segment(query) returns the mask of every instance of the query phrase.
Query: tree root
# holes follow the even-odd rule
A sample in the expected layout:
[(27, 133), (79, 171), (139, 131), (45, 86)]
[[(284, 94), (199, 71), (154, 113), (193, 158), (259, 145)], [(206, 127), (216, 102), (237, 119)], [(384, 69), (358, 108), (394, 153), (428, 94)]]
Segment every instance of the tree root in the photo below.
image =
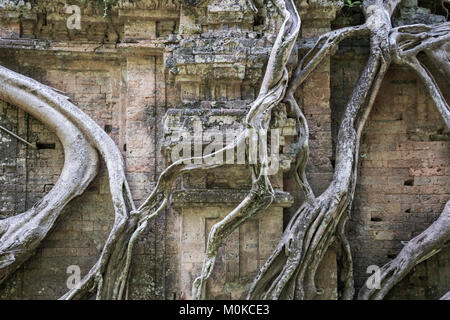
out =
[(22, 263), (32, 256), (40, 243), (44, 239), (60, 216), (63, 209), (71, 199), (81, 195), (96, 175), (99, 163), (97, 153), (87, 140), (85, 135), (62, 114), (55, 109), (50, 101), (34, 93), (37, 90), (41, 89), (38, 84), (25, 77), (0, 66), (0, 99), (17, 106), (34, 116), (49, 127), (54, 129), (64, 148), (65, 160), (63, 169), (57, 182), (49, 193), (27, 211), (1, 221), (0, 226), (0, 283), (4, 282)]
[[(445, 23), (435, 26), (415, 25), (396, 28), (391, 33), (391, 48), (394, 55), (394, 61), (399, 64), (410, 66), (423, 82), (448, 128), (450, 128), (450, 109), (433, 76), (423, 64), (419, 62), (417, 55), (422, 51), (426, 51), (437, 48), (441, 54), (428, 56), (433, 59), (438, 59), (440, 66), (444, 71), (443, 76), (448, 75), (445, 71), (450, 65), (448, 58), (444, 59), (445, 48), (449, 39), (450, 24)], [(408, 242), (398, 255), (381, 269), (380, 289), (370, 288), (366, 285), (362, 287), (358, 295), (358, 299), (383, 299), (394, 286), (400, 281), (418, 264), (426, 260), (438, 252), (450, 242), (450, 201), (448, 201), (441, 215), (432, 225), (419, 235)]]
[(342, 267), (338, 271), (338, 289), (342, 289), (340, 299), (345, 300), (352, 300), (355, 293), (353, 271), (353, 262), (350, 245), (348, 240), (345, 235), (345, 227), (349, 216), (348, 212), (345, 217), (340, 221), (337, 232), (337, 240), (340, 246), (340, 257), (338, 257), (338, 265)]
[[(287, 299), (302, 298), (307, 299), (316, 294), (317, 290), (314, 283), (310, 277), (312, 272), (317, 266), (310, 265), (312, 269), (306, 270), (307, 263), (302, 265), (302, 261), (308, 260), (309, 263), (313, 258), (317, 257), (317, 261), (320, 261), (324, 253), (324, 247), (330, 244), (334, 237), (326, 237), (333, 234), (326, 232), (328, 225), (336, 222), (336, 219), (332, 219), (333, 214), (338, 214), (343, 211), (342, 205), (345, 201), (340, 203), (326, 193), (316, 198), (313, 205), (305, 202), (289, 223), (278, 246), (261, 270), (253, 283), (248, 295), (248, 299)], [(320, 241), (321, 235), (325, 237), (324, 241)], [(308, 248), (314, 249), (308, 252)]]
[[(450, 65), (448, 57), (450, 27), (448, 23), (433, 26), (415, 25), (391, 29), (390, 17), (401, 0), (366, 0), (362, 6), (367, 20), (363, 25), (330, 32), (320, 37), (313, 48), (304, 56), (289, 82), (286, 65), (300, 30), (300, 19), (293, 0), (271, 0), (284, 20), (272, 50), (258, 97), (252, 104), (246, 118), (246, 128), (235, 141), (215, 153), (201, 157), (178, 160), (162, 172), (154, 190), (140, 207), (136, 209), (126, 180), (123, 159), (115, 143), (93, 120), (70, 102), (68, 98), (55, 90), (0, 66), (0, 98), (30, 113), (56, 132), (64, 147), (65, 163), (60, 178), (50, 193), (25, 213), (0, 221), (0, 284), (30, 256), (52, 227), (66, 204), (76, 196), (82, 194), (95, 175), (98, 167), (98, 151), (106, 162), (115, 217), (114, 224), (98, 260), (78, 286), (64, 295), (62, 299), (88, 298), (95, 294), (98, 299), (121, 299), (127, 296), (127, 286), (134, 244), (150, 222), (162, 212), (169, 202), (172, 188), (177, 178), (184, 173), (223, 166), (209, 161), (233, 149), (256, 132), (260, 137), (267, 136), (272, 109), (282, 100), (295, 112), (298, 132), (298, 151), (293, 169), (295, 179), (305, 195), (305, 200), (289, 223), (276, 249), (257, 275), (248, 294), (249, 299), (312, 299), (323, 292), (314, 284), (316, 271), (326, 252), (333, 242), (340, 244), (342, 269), (339, 275), (343, 299), (350, 299), (354, 296), (352, 261), (349, 243), (345, 237), (345, 228), (355, 191), (360, 138), (382, 80), (392, 58), (398, 63), (410, 66), (424, 82), (446, 124), (450, 127), (450, 114), (449, 107), (432, 75), (417, 58), (418, 52), (425, 52), (432, 61), (441, 67), (440, 71), (448, 80), (450, 73)], [(309, 153), (309, 128), (305, 117), (294, 96), (295, 91), (310, 75), (327, 55), (332, 54), (342, 40), (352, 36), (370, 34), (371, 54), (348, 103), (339, 129), (335, 173), (329, 187), (319, 196), (315, 197), (305, 174)], [(193, 284), (193, 296), (198, 299), (205, 298), (206, 283), (212, 272), (219, 247), (226, 238), (249, 218), (258, 214), (273, 202), (274, 192), (266, 173), (269, 161), (267, 154), (263, 152), (257, 164), (250, 166), (253, 187), (242, 203), (213, 227), (209, 235), (202, 272)], [(380, 299), (417, 264), (433, 255), (449, 242), (449, 227), (450, 205), (448, 201), (440, 218), (423, 233), (409, 242), (395, 259), (382, 268), (382, 289), (378, 292), (363, 288), (358, 295), (363, 299)], [(248, 1), (252, 10), (256, 9), (253, 2)]]
[[(246, 119), (246, 125), (262, 135), (267, 136), (272, 108), (276, 106), (283, 98), (288, 81), (288, 73), (286, 69), (286, 65), (300, 30), (300, 19), (294, 3), (290, 0), (274, 1), (284, 20), (271, 53), (259, 96), (252, 105)], [(247, 197), (242, 201), (240, 205), (219, 222), (212, 227), (208, 237), (206, 252), (201, 275), (193, 282), (193, 295), (195, 299), (204, 299), (206, 295), (206, 282), (212, 273), (216, 257), (221, 243), (237, 228), (250, 218), (261, 212), (271, 204), (274, 198), (274, 192), (266, 172), (269, 162), (266, 152), (260, 155), (260, 164), (251, 166), (252, 182), (252, 189)]]
[(274, 193), (269, 181), (266, 176), (261, 176), (256, 183), (254, 183), (249, 195), (244, 199), (238, 207), (237, 207), (222, 220), (219, 223), (215, 224), (209, 234), (204, 262), (201, 276), (196, 279), (193, 284), (193, 296), (197, 299), (204, 299), (206, 296), (206, 283), (213, 270), (216, 257), (221, 243), (236, 229), (251, 217), (254, 216), (269, 206), (273, 201), (274, 197)]

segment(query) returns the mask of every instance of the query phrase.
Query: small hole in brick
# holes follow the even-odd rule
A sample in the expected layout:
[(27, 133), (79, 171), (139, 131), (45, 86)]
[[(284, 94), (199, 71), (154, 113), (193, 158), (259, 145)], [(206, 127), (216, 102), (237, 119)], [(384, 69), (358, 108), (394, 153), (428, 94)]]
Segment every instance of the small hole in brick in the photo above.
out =
[(127, 146), (125, 143), (123, 146), (123, 151), (127, 151)]
[(112, 129), (112, 126), (110, 125), (106, 125), (105, 124), (104, 129), (106, 133), (111, 133)]
[(382, 220), (382, 218), (380, 217), (371, 217), (371, 221), (376, 222), (381, 222)]
[(404, 184), (406, 186), (413, 186), (414, 184), (414, 179), (409, 179), (405, 181)]
[(37, 142), (36, 145), (37, 148), (40, 149), (55, 149), (55, 143), (43, 143)]
[(405, 210), (405, 213), (410, 213), (411, 211), (411, 209), (409, 208)]
[(46, 193), (50, 191), (54, 186), (54, 184), (45, 184), (44, 187), (44, 192), (46, 192)]
[(42, 21), (42, 26), (47, 26), (47, 17), (46, 13), (41, 13), (37, 15), (38, 19)]

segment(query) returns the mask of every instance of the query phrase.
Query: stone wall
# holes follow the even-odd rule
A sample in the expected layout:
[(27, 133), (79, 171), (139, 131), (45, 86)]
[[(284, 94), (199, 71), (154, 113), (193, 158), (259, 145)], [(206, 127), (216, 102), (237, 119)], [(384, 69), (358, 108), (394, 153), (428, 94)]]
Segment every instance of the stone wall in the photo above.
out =
[[(244, 0), (206, 1), (197, 6), (180, 5), (179, 1), (120, 1), (107, 17), (103, 17), (103, 8), (88, 3), (81, 5), (81, 30), (69, 30), (66, 24), (65, 4), (81, 4), (75, 1), (40, 1), (39, 7), (0, 7), (0, 64), (24, 74), (60, 90), (110, 134), (122, 152), (133, 197), (138, 205), (151, 192), (160, 173), (171, 161), (170, 155), (182, 131), (194, 132), (196, 120), (200, 120), (203, 130), (240, 130), (248, 104), (256, 97), (279, 21), (269, 11), (255, 14)], [(449, 136), (420, 83), (408, 71), (393, 68), (388, 74), (364, 134), (362, 145), (360, 179), (349, 229), (355, 262), (356, 282), (358, 289), (367, 277), (366, 267), (373, 264), (382, 265), (400, 250), (401, 244), (428, 226), (439, 213), (449, 195)], [(249, 188), (248, 168), (244, 165), (230, 165), (203, 174), (183, 176), (177, 183), (171, 206), (152, 223), (138, 242), (134, 250), (129, 299), (190, 299), (192, 281), (200, 272), (206, 238), (212, 225), (242, 200)], [(84, 194), (71, 202), (54, 229), (37, 251), (0, 289), (0, 299), (55, 299), (66, 292), (67, 266), (79, 265), (84, 276), (96, 260), (111, 227), (113, 216), (105, 167), (103, 163), (99, 174)], [(207, 286), (208, 298), (241, 299), (255, 274), (275, 246), (287, 222), (302, 199), (289, 172), (291, 160), (288, 147), (295, 122), (281, 105), (273, 128), (280, 128), (284, 142), (280, 171), (271, 178), (277, 196), (275, 203), (258, 217), (251, 220), (233, 233), (221, 247), (216, 268)], [(0, 219), (24, 211), (51, 189), (63, 165), (63, 151), (55, 135), (33, 118), (14, 107), (0, 102), (0, 124), (32, 143), (37, 143), (38, 149), (30, 148), (0, 130)], [(340, 113), (363, 64), (365, 44), (342, 46), (338, 56), (327, 59), (296, 94), (304, 109), (311, 131), (311, 154), (308, 171), (313, 190), (322, 192), (332, 178), (334, 139)], [(392, 292), (391, 298), (419, 297), (436, 298), (449, 282), (448, 249), (422, 264)], [(291, 71), (315, 37), (332, 29), (338, 2), (310, 2), (310, 8), (300, 7), (303, 18), (302, 37), (288, 65)], [(331, 247), (318, 270), (317, 283), (324, 290), (323, 299), (338, 298), (336, 250)]]

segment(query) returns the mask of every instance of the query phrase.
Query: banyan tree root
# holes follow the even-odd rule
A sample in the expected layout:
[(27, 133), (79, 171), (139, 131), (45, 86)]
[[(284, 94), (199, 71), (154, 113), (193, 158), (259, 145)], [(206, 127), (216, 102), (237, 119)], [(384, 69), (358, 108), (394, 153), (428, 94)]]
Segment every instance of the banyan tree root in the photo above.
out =
[(98, 167), (98, 155), (86, 138), (84, 134), (63, 115), (52, 107), (52, 103), (43, 96), (34, 94), (40, 88), (37, 84), (11, 71), (0, 66), (0, 99), (19, 107), (33, 116), (49, 127), (55, 128), (56, 134), (60, 140), (64, 149), (65, 159), (63, 168), (59, 178), (52, 190), (42, 199), (25, 212), (0, 221), (0, 284), (4, 281), (25, 261), (32, 256), (40, 243), (46, 236), (60, 216), (65, 205), (76, 196), (81, 195), (96, 175)]
[(41, 200), (26, 212), (1, 221), (0, 227), (1, 233), (1, 246), (0, 282), (4, 281), (13, 271), (29, 258), (54, 225), (61, 212), (68, 202), (76, 196), (82, 194), (96, 174), (98, 165), (98, 151), (106, 161), (110, 184), (110, 189), (116, 216), (115, 223), (101, 256), (100, 263), (96, 264), (99, 276), (95, 279), (100, 280), (104, 275), (106, 279), (112, 279), (108, 274), (105, 266), (111, 255), (112, 249), (128, 218), (128, 211), (134, 207), (125, 176), (124, 164), (120, 152), (112, 140), (93, 120), (72, 104), (68, 98), (55, 90), (23, 75), (19, 74), (0, 66), (0, 98), (20, 108), (34, 116), (45, 124), (56, 133), (63, 146), (65, 155), (65, 164), (60, 176), (53, 189)]
[[(0, 67), (0, 99), (16, 106), (29, 113), (45, 124), (56, 133), (64, 148), (65, 162), (60, 177), (52, 190), (28, 211), (0, 221), (0, 283), (7, 279), (19, 266), (29, 258), (54, 225), (60, 214), (69, 201), (83, 192), (96, 175), (98, 167), (98, 152), (102, 155), (107, 165), (111, 194), (115, 211), (115, 221), (99, 259), (79, 285), (64, 295), (62, 299), (75, 299), (88, 298), (95, 294), (98, 299), (118, 299), (123, 297), (130, 263), (131, 251), (136, 237), (151, 219), (158, 215), (166, 204), (173, 184), (177, 177), (186, 172), (219, 166), (214, 164), (204, 165), (195, 165), (185, 164), (183, 159), (164, 170), (154, 191), (139, 209), (135, 208), (125, 176), (124, 164), (120, 152), (110, 137), (90, 118), (79, 109), (65, 96), (51, 88), (25, 76), (16, 73), (4, 67)], [(220, 151), (202, 158), (207, 160), (233, 148), (247, 137), (246, 131), (231, 144)]]
[(449, 291), (441, 297), (440, 300), (450, 300), (450, 291)]
[[(0, 221), (0, 284), (29, 257), (52, 227), (66, 204), (74, 197), (82, 193), (96, 174), (98, 163), (97, 151), (106, 162), (115, 214), (114, 225), (97, 262), (78, 286), (61, 298), (66, 299), (88, 298), (95, 294), (98, 299), (121, 299), (127, 296), (127, 284), (134, 244), (149, 222), (161, 213), (168, 203), (175, 180), (183, 173), (211, 169), (222, 165), (206, 161), (224, 154), (249, 138), (251, 130), (266, 137), (272, 109), (281, 101), (286, 102), (296, 114), (299, 147), (294, 172), (295, 178), (307, 198), (290, 222), (273, 254), (262, 268), (252, 284), (248, 297), (260, 299), (311, 299), (322, 292), (315, 285), (315, 273), (327, 249), (335, 241), (341, 245), (343, 268), (339, 278), (344, 287), (343, 298), (350, 299), (353, 295), (352, 261), (349, 244), (345, 237), (345, 228), (355, 189), (360, 136), (385, 73), (393, 57), (395, 62), (410, 66), (425, 83), (448, 127), (449, 107), (432, 75), (416, 56), (422, 51), (436, 64), (440, 66), (439, 70), (447, 79), (450, 72), (448, 56), (448, 23), (435, 26), (413, 25), (392, 29), (390, 17), (400, 1), (365, 0), (363, 5), (366, 21), (363, 25), (333, 31), (322, 36), (311, 51), (302, 60), (289, 83), (286, 64), (299, 32), (300, 19), (292, 0), (272, 0), (284, 20), (271, 54), (258, 98), (252, 104), (246, 119), (246, 128), (234, 142), (213, 154), (198, 158), (182, 159), (169, 166), (160, 176), (153, 192), (139, 208), (135, 208), (125, 176), (123, 161), (119, 150), (109, 136), (90, 118), (70, 102), (68, 98), (51, 88), (0, 66), (0, 98), (30, 113), (55, 131), (62, 143), (65, 153), (65, 164), (58, 182), (49, 194), (25, 213)], [(294, 98), (294, 92), (310, 75), (325, 56), (333, 53), (340, 41), (354, 35), (370, 34), (371, 54), (348, 103), (339, 129), (335, 171), (332, 182), (325, 192), (316, 197), (307, 181), (305, 171), (309, 150), (309, 134), (308, 125), (300, 107)], [(244, 201), (221, 221), (213, 227), (209, 236), (202, 274), (194, 283), (193, 293), (195, 298), (204, 298), (206, 281), (212, 272), (218, 248), (226, 237), (250, 217), (259, 213), (273, 201), (273, 188), (264, 172), (268, 165), (267, 155), (263, 155), (257, 165), (251, 165), (252, 189)], [(359, 293), (362, 298), (382, 298), (414, 265), (428, 258), (448, 242), (448, 202), (441, 217), (421, 235), (412, 240), (386, 268), (381, 292)]]
[[(391, 29), (390, 17), (400, 1), (365, 1), (363, 6), (367, 22), (362, 26), (334, 31), (321, 37), (314, 48), (303, 59), (296, 71), (289, 87), (295, 89), (321, 61), (322, 55), (331, 53), (333, 49), (346, 35), (369, 32), (371, 43), (371, 54), (349, 101), (338, 135), (339, 142), (336, 152), (336, 167), (333, 179), (328, 189), (318, 197), (308, 197), (308, 190), (303, 186), (306, 200), (291, 220), (274, 252), (255, 278), (248, 295), (248, 299), (312, 299), (322, 291), (315, 286), (315, 274), (318, 266), (328, 247), (336, 240), (341, 246), (343, 267), (340, 277), (344, 287), (342, 298), (351, 300), (354, 294), (350, 248), (344, 234), (344, 230), (355, 189), (360, 136), (385, 73), (392, 59), (396, 62), (411, 66), (425, 83), (443, 119), (447, 123), (449, 108), (432, 75), (416, 58), (418, 52), (423, 51), (438, 65), (445, 76), (448, 71), (448, 23), (435, 26), (415, 25)], [(449, 234), (448, 221), (441, 217), (429, 231), (442, 234), (439, 241), (434, 241), (430, 252), (435, 253), (444, 245)], [(411, 257), (411, 264), (415, 264), (426, 259), (431, 255), (418, 253)], [(297, 107), (289, 88), (285, 100), (292, 106)], [(383, 292), (382, 297), (391, 288), (387, 284)], [(390, 284), (394, 285), (397, 281), (393, 280)], [(321, 55), (321, 51), (329, 50)], [(307, 134), (307, 127), (303, 131)]]
[[(246, 126), (259, 133), (259, 137), (267, 136), (271, 115), (271, 110), (280, 103), (284, 96), (288, 81), (288, 74), (286, 65), (300, 30), (300, 18), (292, 0), (273, 1), (284, 20), (281, 27), (271, 53), (259, 96), (251, 106), (246, 119)], [(274, 192), (266, 170), (270, 164), (266, 152), (262, 152), (258, 164), (250, 166), (252, 181), (252, 187), (250, 192), (241, 204), (220, 221), (214, 225), (209, 233), (204, 261), (201, 274), (194, 282), (192, 291), (194, 299), (204, 299), (206, 295), (206, 283), (212, 273), (219, 248), (222, 242), (236, 229), (251, 217), (255, 216), (264, 210), (273, 202)]]
[[(282, 29), (286, 38), (280, 36), (274, 46), (267, 68), (266, 75), (259, 96), (252, 105), (246, 119), (247, 127), (233, 143), (212, 154), (196, 158), (182, 159), (169, 166), (160, 176), (157, 184), (152, 193), (138, 209), (130, 212), (128, 219), (120, 221), (119, 228), (111, 232), (114, 241), (108, 242), (104, 249), (108, 254), (100, 258), (78, 287), (73, 289), (61, 298), (64, 299), (74, 299), (87, 298), (97, 291), (97, 298), (120, 299), (126, 296), (127, 280), (131, 263), (131, 255), (135, 241), (145, 229), (148, 223), (160, 213), (168, 203), (175, 180), (184, 173), (219, 167), (224, 164), (217, 164), (210, 160), (221, 156), (249, 138), (251, 132), (255, 132), (259, 135), (266, 134), (270, 118), (271, 110), (283, 97), (287, 80), (287, 71), (284, 67), (280, 69), (276, 66), (285, 66), (298, 32), (296, 24), (288, 21)], [(215, 226), (216, 234), (225, 237), (230, 224), (236, 227), (247, 217), (259, 212), (270, 204), (273, 199), (273, 191), (269, 180), (263, 173), (268, 166), (268, 160), (267, 155), (262, 157), (257, 165), (252, 167), (254, 180), (252, 189), (244, 202), (234, 210), (222, 224)], [(284, 8), (283, 1), (275, 1), (278, 8)], [(291, 2), (287, 1), (290, 10), (295, 9)], [(199, 288), (205, 287), (200, 284)]]
[(311, 202), (316, 198), (306, 176), (306, 167), (309, 156), (309, 127), (306, 119), (294, 96), (298, 87), (306, 81), (314, 70), (326, 56), (333, 53), (336, 49), (338, 44), (343, 40), (353, 36), (367, 34), (369, 30), (366, 24), (361, 26), (349, 27), (329, 32), (319, 37), (313, 48), (303, 57), (298, 65), (292, 78), (288, 85), (284, 100), (290, 107), (296, 115), (297, 133), (299, 138), (297, 144), (299, 150), (293, 170), (293, 174), (296, 181), (302, 190), (305, 197), (305, 201)]
[[(351, 257), (348, 245), (342, 230), (352, 202), (356, 179), (356, 169), (360, 135), (390, 61), (388, 39), (391, 24), (390, 17), (392, 9), (384, 5), (382, 1), (366, 1), (363, 6), (367, 19), (365, 25), (326, 35), (321, 38), (323, 51), (315, 47), (305, 57), (309, 62), (302, 62), (291, 80), (291, 87), (295, 90), (307, 77), (320, 62), (320, 60), (336, 46), (340, 40), (357, 33), (369, 32), (371, 40), (371, 55), (359, 79), (348, 103), (338, 134), (339, 143), (336, 153), (336, 167), (333, 180), (327, 190), (312, 201), (304, 202), (288, 225), (277, 248), (255, 278), (248, 294), (248, 299), (312, 299), (323, 292), (315, 286), (315, 273), (326, 251), (334, 241), (339, 240), (344, 249), (347, 269), (350, 270)], [(346, 284), (345, 297), (350, 299), (353, 294), (352, 279), (347, 270), (344, 283)], [(292, 92), (287, 98), (292, 101)]]
[[(173, 165), (163, 172), (153, 193), (143, 205), (138, 210), (134, 210), (134, 206), (125, 177), (122, 160), (119, 151), (110, 138), (88, 117), (72, 104), (67, 98), (45, 86), (23, 76), (15, 75), (23, 80), (27, 85), (36, 87), (29, 92), (37, 92), (51, 103), (51, 107), (62, 114), (80, 130), (84, 133), (92, 144), (103, 156), (107, 164), (110, 181), (110, 186), (115, 212), (115, 222), (99, 259), (78, 287), (67, 293), (63, 298), (86, 298), (96, 292), (98, 298), (121, 298), (126, 284), (132, 249), (135, 240), (145, 227), (147, 223), (159, 213), (166, 204), (174, 181), (183, 172), (205, 169), (213, 166), (204, 166), (186, 165), (180, 162)], [(276, 5), (286, 17), (294, 12), (293, 19), (286, 19), (270, 59), (259, 99), (254, 103), (247, 118), (248, 127), (267, 131), (267, 124), (270, 117), (270, 109), (283, 97), (287, 73), (284, 67), (297, 35), (300, 22), (296, 11), (292, 2), (276, 1)], [(273, 197), (270, 182), (261, 172), (267, 164), (264, 158), (260, 167), (253, 167), (254, 186), (263, 185), (265, 189), (269, 191), (269, 199)], [(4, 221), (0, 227), (2, 234), (7, 235), (10, 226), (9, 221)], [(246, 211), (258, 213), (264, 206), (249, 205), (253, 209)], [(239, 143), (248, 136), (248, 129), (238, 140)], [(249, 198), (254, 199), (256, 192), (251, 192)], [(76, 180), (77, 175), (71, 172)], [(4, 68), (3, 72), (10, 72)], [(260, 180), (265, 183), (259, 185)], [(58, 208), (62, 209), (64, 204)], [(249, 204), (253, 201), (246, 201)]]
[(391, 46), (395, 62), (399, 64), (408, 66), (413, 69), (424, 84), (435, 104), (447, 127), (450, 128), (450, 108), (434, 78), (430, 71), (418, 60), (418, 53), (424, 52), (435, 65), (445, 79), (450, 82), (450, 23), (446, 22), (441, 24), (430, 26), (420, 24), (400, 27), (393, 29), (390, 36)]
[(208, 238), (204, 262), (201, 276), (196, 279), (193, 284), (193, 296), (197, 299), (204, 299), (206, 296), (206, 283), (213, 270), (216, 257), (221, 244), (230, 234), (250, 217), (255, 215), (269, 206), (272, 202), (274, 198), (274, 193), (268, 180), (265, 176), (261, 176), (253, 185), (249, 195), (244, 199), (238, 207), (237, 207), (223, 219), (218, 223), (213, 226)]

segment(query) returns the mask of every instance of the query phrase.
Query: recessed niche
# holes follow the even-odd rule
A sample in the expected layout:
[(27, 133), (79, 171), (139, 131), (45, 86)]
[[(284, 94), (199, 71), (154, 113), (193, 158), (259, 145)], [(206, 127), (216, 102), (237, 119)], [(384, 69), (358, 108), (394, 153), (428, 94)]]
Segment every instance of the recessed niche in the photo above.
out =
[(109, 132), (110, 134), (112, 130), (112, 126), (107, 124), (107, 125), (104, 126), (104, 128), (105, 132), (109, 134)]
[(40, 149), (55, 149), (56, 144), (54, 143), (45, 143), (37, 142), (36, 145), (37, 148)]

